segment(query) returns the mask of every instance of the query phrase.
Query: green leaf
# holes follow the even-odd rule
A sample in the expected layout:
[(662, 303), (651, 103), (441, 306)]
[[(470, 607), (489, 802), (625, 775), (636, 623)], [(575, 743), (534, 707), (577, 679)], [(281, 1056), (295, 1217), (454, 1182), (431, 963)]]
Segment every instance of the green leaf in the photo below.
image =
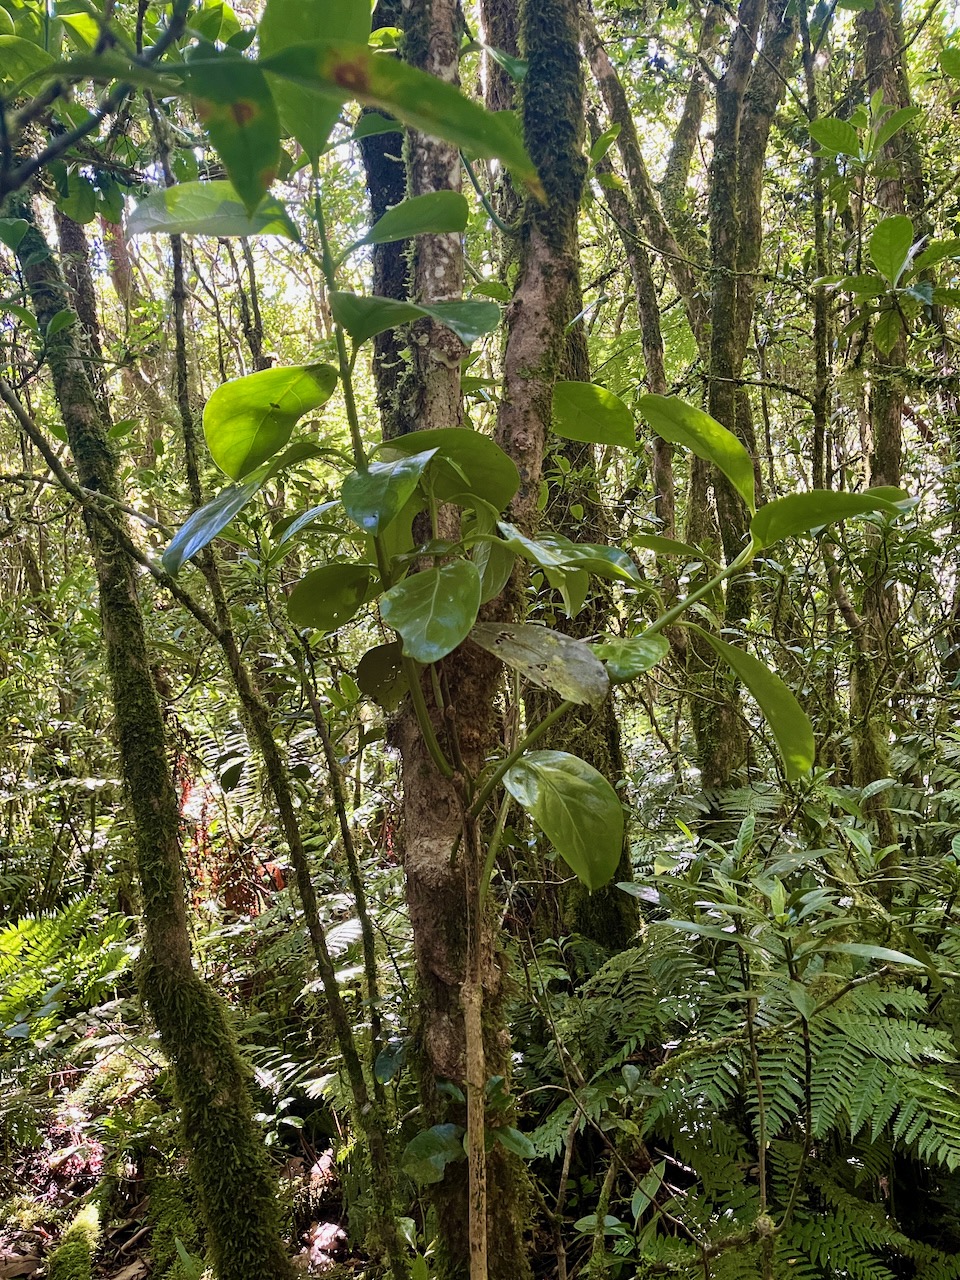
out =
[(448, 564), (413, 574), (386, 592), (380, 601), (383, 622), (401, 635), (404, 654), (425, 665), (437, 661), (456, 648), (467, 636), (476, 619), (480, 607), (481, 583), (479, 571), (471, 560), (457, 560)]
[(440, 303), (422, 306), (376, 296), (363, 296), (336, 291), (330, 294), (332, 312), (337, 323), (348, 332), (358, 345), (379, 333), (427, 316), (431, 317), (456, 333), (466, 345), (470, 345), (482, 335), (495, 329), (500, 322), (500, 309), (495, 303), (472, 301)]
[(614, 683), (624, 683), (635, 679), (654, 667), (669, 654), (670, 645), (663, 635), (641, 636), (629, 638), (608, 638), (591, 646), (593, 652), (597, 658), (604, 662), (609, 679)]
[(597, 137), (590, 150), (590, 160), (594, 164), (600, 161), (620, 135), (621, 127), (620, 123), (615, 123)]
[(64, 215), (76, 222), (84, 225), (92, 221), (96, 213), (96, 193), (92, 184), (84, 175), (72, 171), (68, 176), (66, 193), (56, 199), (57, 206)]
[(455, 86), (414, 68), (397, 59), (376, 54), (366, 45), (343, 42), (321, 42), (294, 46), (260, 60), (265, 70), (343, 102), (351, 99), (385, 111), (426, 134), (450, 142), (479, 158), (499, 159), (541, 199), (545, 196), (538, 174), (523, 145), (517, 120), (506, 113), (491, 113), (460, 93)]
[(208, 446), (216, 464), (235, 481), (241, 479), (286, 445), (298, 420), (306, 413), (323, 405), (333, 392), (339, 373), (326, 363), (260, 371), (225, 383), (212, 394), (204, 408), (203, 425)]
[(878, 350), (887, 356), (892, 351), (902, 330), (902, 320), (899, 311), (893, 308), (889, 308), (881, 313), (873, 329), (873, 340)]
[(624, 821), (622, 806), (614, 789), (598, 771), (578, 757), (559, 751), (537, 751), (528, 753), (506, 772), (503, 781), (508, 792), (532, 818), (577, 877), (591, 890), (602, 887), (613, 877), (622, 854)]
[(458, 505), (464, 505), (465, 492), (487, 502), (498, 512), (507, 507), (519, 488), (520, 479), (516, 464), (493, 440), (477, 431), (467, 428), (444, 428), (412, 432), (391, 440), (377, 449), (384, 457), (433, 450), (440, 459), (446, 459), (455, 464), (457, 469), (440, 467), (435, 462), (430, 469), (434, 494), (441, 502), (458, 500)]
[(948, 47), (943, 50), (940, 56), (940, 66), (943, 73), (949, 77), (960, 78), (960, 47)]
[(913, 957), (902, 952), (871, 944), (859, 943), (836, 943), (817, 949), (824, 952), (847, 954), (874, 960), (884, 963), (895, 963), (918, 968), (926, 967), (922, 962)]
[(564, 567), (581, 569), (604, 579), (637, 585), (642, 582), (642, 576), (628, 553), (619, 548), (601, 544), (577, 543), (561, 535), (541, 532), (538, 536), (537, 545), (553, 553)]
[(306, 575), (292, 591), (287, 601), (287, 609), (291, 620), (298, 628), (313, 628), (327, 632), (335, 631), (353, 618), (364, 602), (371, 577), (376, 572), (371, 566), (335, 563), (322, 566)]
[(387, 211), (358, 244), (386, 244), (425, 234), (462, 233), (466, 228), (469, 212), (468, 202), (461, 193), (450, 190), (442, 190), (407, 199)]
[(183, 78), (193, 97), (196, 111), (223, 162), (232, 185), (250, 216), (257, 209), (276, 174), (280, 156), (280, 124), (276, 107), (264, 74), (257, 66), (234, 54), (225, 53), (214, 59), (205, 57), (198, 65), (187, 64)]
[(192, 514), (170, 542), (163, 554), (161, 561), (164, 570), (173, 577), (178, 573), (182, 565), (215, 538), (256, 495), (262, 486), (262, 482), (259, 478), (242, 485), (230, 485)]
[(231, 184), (225, 181), (184, 183), (152, 193), (137, 205), (127, 222), (127, 236), (152, 233), (205, 235), (222, 237), (249, 236), (257, 234), (281, 235), (295, 240), (299, 238), (297, 230), (281, 202), (271, 197), (265, 197), (251, 214), (247, 212)]
[[(319, 38), (342, 39), (364, 45), (370, 32), (371, 16), (369, 0), (267, 0), (258, 31), (261, 58), (267, 59), (294, 45)], [(330, 134), (339, 116), (343, 99), (333, 99), (314, 86), (271, 75), (269, 80), (285, 132), (297, 140), (312, 161), (325, 149)]]
[(663, 537), (658, 535), (632, 534), (630, 538), (631, 544), (636, 547), (652, 551), (658, 555), (675, 556), (683, 556), (690, 559), (701, 560), (707, 558), (702, 550), (689, 544)]
[(361, 116), (351, 136), (352, 140), (359, 140), (388, 133), (403, 132), (403, 127), (399, 122), (374, 111), (364, 111)]
[(755, 480), (752, 460), (736, 436), (703, 411), (674, 397), (646, 394), (639, 399), (638, 408), (655, 431), (665, 440), (688, 448), (698, 456), (712, 463), (728, 478), (742, 498), (751, 513), (755, 511)]
[(567, 701), (598, 706), (603, 702), (609, 691), (609, 680), (603, 665), (584, 642), (545, 627), (526, 625), (478, 623), (469, 634), (474, 642), (526, 677), (534, 685), (556, 691)]
[(28, 229), (29, 225), (24, 219), (16, 218), (0, 218), (0, 242), (12, 251), (16, 250)]
[(814, 141), (818, 143), (823, 150), (834, 155), (843, 155), (854, 158), (860, 155), (860, 139), (856, 129), (848, 122), (832, 117), (823, 117), (810, 123), (809, 132)]
[(922, 115), (922, 108), (914, 106), (902, 108), (893, 112), (877, 129), (873, 142), (874, 149), (878, 151), (905, 126)]
[(404, 456), (392, 461), (370, 463), (366, 470), (352, 472), (345, 478), (341, 491), (341, 500), (345, 511), (352, 521), (367, 534), (376, 537), (394, 520), (412, 496), (426, 467), (436, 452), (431, 449), (409, 456)]
[(960, 258), (960, 239), (953, 238), (942, 240), (933, 240), (913, 261), (913, 270), (918, 273), (945, 260)]
[(494, 1129), (494, 1135), (497, 1141), (508, 1151), (524, 1160), (531, 1160), (537, 1157), (537, 1149), (528, 1137), (515, 1128), (505, 1126)]
[(694, 624), (686, 624), (702, 636), (743, 682), (753, 696), (770, 726), (783, 760), (786, 777), (794, 781), (802, 777), (813, 767), (815, 756), (815, 744), (813, 730), (809, 720), (796, 698), (783, 681), (764, 664), (746, 652), (717, 638)]
[(869, 255), (878, 272), (892, 286), (896, 286), (910, 260), (914, 237), (914, 231), (911, 219), (905, 215), (894, 215), (883, 219), (874, 229), (869, 240)]
[(823, 490), (792, 494), (767, 504), (760, 509), (751, 521), (751, 534), (758, 547), (768, 547), (785, 538), (797, 536), (852, 517), (881, 511), (896, 514), (898, 509), (888, 497), (871, 494), (869, 490), (860, 494)]
[(554, 385), (552, 429), (563, 438), (586, 442), (631, 448), (636, 445), (635, 423), (631, 411), (621, 399), (604, 388), (592, 383), (569, 381), (559, 381)]
[(362, 692), (389, 713), (396, 710), (408, 690), (407, 680), (403, 670), (400, 643), (393, 641), (370, 649), (362, 656), (357, 667), (356, 677), (358, 686)]
[(440, 1124), (418, 1134), (408, 1143), (403, 1153), (401, 1165), (406, 1174), (422, 1185), (440, 1182), (443, 1178), (446, 1165), (464, 1158), (463, 1138), (464, 1130), (461, 1126), (453, 1124)]
[(45, 333), (45, 337), (48, 341), (57, 334), (75, 324), (77, 320), (76, 312), (69, 308), (64, 308), (56, 313), (48, 323)]
[(0, 36), (0, 81), (7, 84), (15, 84), (45, 70), (53, 64), (52, 56), (36, 43), (18, 36), (5, 34)]

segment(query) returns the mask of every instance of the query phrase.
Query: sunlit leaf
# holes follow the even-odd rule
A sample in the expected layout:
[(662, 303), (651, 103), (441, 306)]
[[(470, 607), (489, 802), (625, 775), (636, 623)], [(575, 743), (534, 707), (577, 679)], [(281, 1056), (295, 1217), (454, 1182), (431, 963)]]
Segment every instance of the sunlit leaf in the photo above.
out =
[(398, 241), (424, 234), (461, 233), (465, 230), (469, 213), (468, 202), (461, 193), (450, 190), (442, 190), (410, 198), (388, 210), (374, 225), (359, 243), (384, 244)]
[(911, 219), (905, 215), (895, 215), (884, 218), (874, 229), (869, 240), (869, 255), (876, 269), (891, 286), (896, 285), (909, 262), (914, 241), (914, 231)]
[(225, 181), (183, 183), (153, 192), (139, 203), (127, 221), (127, 236), (152, 233), (221, 236), (248, 236), (258, 234), (280, 235), (293, 239), (298, 239), (298, 232), (280, 201), (272, 197), (265, 197), (252, 213), (248, 213), (231, 184)]
[(533, 751), (523, 756), (504, 776), (504, 787), (530, 816), (577, 877), (590, 889), (600, 888), (612, 878), (622, 855), (624, 821), (621, 803), (612, 786), (596, 769), (576, 756), (560, 751)]
[(498, 512), (507, 507), (519, 488), (520, 479), (516, 464), (491, 438), (469, 428), (442, 428), (433, 430), (412, 432), (390, 440), (378, 448), (378, 452), (385, 457), (433, 450), (440, 459), (446, 459), (456, 465), (456, 471), (433, 464), (431, 471), (433, 491), (440, 501), (452, 501), (471, 494), (487, 502)]
[(339, 374), (332, 365), (314, 364), (261, 371), (224, 383), (211, 395), (204, 409), (203, 426), (208, 446), (215, 462), (232, 479), (239, 480), (276, 453), (287, 443), (298, 420), (306, 413), (323, 405), (333, 392)]
[(674, 397), (646, 394), (639, 399), (638, 408), (655, 431), (665, 440), (688, 448), (698, 456), (712, 463), (729, 479), (751, 512), (755, 510), (755, 481), (753, 463), (748, 453), (737, 437), (705, 412)]
[(627, 405), (615, 395), (604, 388), (591, 383), (572, 381), (559, 381), (554, 386), (552, 420), (553, 430), (563, 438), (599, 444), (632, 447), (636, 444), (635, 425), (633, 415)]
[(808, 127), (811, 136), (823, 150), (831, 154), (857, 158), (860, 153), (860, 139), (856, 129), (849, 122), (832, 117), (823, 117), (811, 122)]
[(660, 634), (647, 637), (642, 635), (630, 638), (610, 637), (591, 645), (593, 654), (605, 664), (609, 679), (615, 683), (624, 683), (635, 679), (654, 667), (668, 655), (670, 647), (668, 641)]

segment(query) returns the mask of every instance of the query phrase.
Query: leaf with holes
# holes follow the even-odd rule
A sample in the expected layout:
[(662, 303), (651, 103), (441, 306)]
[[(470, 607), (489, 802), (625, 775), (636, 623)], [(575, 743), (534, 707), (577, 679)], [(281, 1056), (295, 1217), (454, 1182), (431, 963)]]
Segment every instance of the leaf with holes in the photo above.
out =
[(591, 890), (600, 888), (612, 878), (622, 855), (624, 820), (619, 798), (610, 783), (593, 767), (576, 756), (556, 751), (534, 751), (526, 754), (508, 770), (503, 779), (507, 791), (531, 817), (577, 877)]
[(339, 374), (334, 367), (325, 363), (260, 371), (225, 383), (212, 394), (204, 409), (203, 428), (212, 457), (219, 467), (235, 481), (243, 478), (286, 445), (298, 420), (305, 414), (323, 405), (333, 392)]
[(288, 614), (295, 626), (331, 632), (346, 624), (356, 615), (366, 598), (371, 577), (376, 573), (372, 566), (334, 563), (322, 566), (306, 575), (292, 591), (287, 601)]
[(384, 622), (401, 636), (404, 654), (426, 665), (441, 659), (462, 643), (476, 620), (480, 605), (481, 579), (476, 566), (469, 560), (456, 560), (449, 564), (413, 574), (386, 592), (381, 599), (381, 612)]
[(601, 704), (609, 692), (609, 680), (601, 662), (584, 642), (545, 627), (522, 625), (478, 623), (470, 633), (474, 642), (526, 677), (531, 683), (539, 687), (552, 689), (568, 701), (596, 706)]

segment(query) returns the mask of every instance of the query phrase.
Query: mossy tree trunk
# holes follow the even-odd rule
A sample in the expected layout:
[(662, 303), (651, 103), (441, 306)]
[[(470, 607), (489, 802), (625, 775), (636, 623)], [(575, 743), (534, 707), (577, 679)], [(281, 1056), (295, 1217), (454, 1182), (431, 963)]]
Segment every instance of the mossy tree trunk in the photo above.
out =
[[(254, 1122), (248, 1080), (221, 1001), (193, 970), (181, 871), (179, 808), (166, 752), (162, 713), (152, 677), (134, 566), (110, 520), (88, 508), (83, 512), (99, 587), (99, 606), (122, 773), (133, 820), (143, 915), (144, 944), (138, 983), (172, 1065), (193, 1177), (200, 1196), (214, 1268), (220, 1280), (286, 1280), (294, 1274), (281, 1241), (274, 1189), (260, 1135)], [(108, 436), (105, 408), (89, 377), (90, 362), (76, 327), (62, 330), (47, 343), (47, 358), (80, 485), (110, 501), (119, 499), (116, 464)], [(17, 251), (42, 331), (69, 302), (60, 268), (37, 226), (31, 204), (21, 201), (16, 213), (31, 224)], [(83, 230), (62, 224), (66, 243)]]

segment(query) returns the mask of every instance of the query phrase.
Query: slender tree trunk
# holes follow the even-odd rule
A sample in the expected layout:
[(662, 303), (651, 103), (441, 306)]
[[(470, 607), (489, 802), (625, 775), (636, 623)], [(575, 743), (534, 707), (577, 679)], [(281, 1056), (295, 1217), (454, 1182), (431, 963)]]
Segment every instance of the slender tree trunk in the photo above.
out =
[[(180, 867), (179, 808), (166, 755), (162, 715), (152, 676), (133, 564), (119, 543), (111, 525), (86, 510), (85, 520), (99, 586), (100, 612), (122, 771), (133, 818), (144, 923), (144, 951), (139, 973), (140, 987), (173, 1067), (185, 1134), (191, 1150), (191, 1171), (201, 1199), (215, 1270), (220, 1280), (286, 1280), (294, 1273), (281, 1244), (273, 1184), (268, 1174), (264, 1149), (253, 1120), (248, 1080), (221, 1002), (193, 970)], [(47, 344), (48, 361), (81, 486), (112, 500), (119, 497), (115, 462), (107, 436), (107, 419), (88, 375), (88, 362), (69, 327)], [(68, 304), (62, 277), (27, 202), (16, 211), (31, 224), (17, 251), (42, 328)]]

